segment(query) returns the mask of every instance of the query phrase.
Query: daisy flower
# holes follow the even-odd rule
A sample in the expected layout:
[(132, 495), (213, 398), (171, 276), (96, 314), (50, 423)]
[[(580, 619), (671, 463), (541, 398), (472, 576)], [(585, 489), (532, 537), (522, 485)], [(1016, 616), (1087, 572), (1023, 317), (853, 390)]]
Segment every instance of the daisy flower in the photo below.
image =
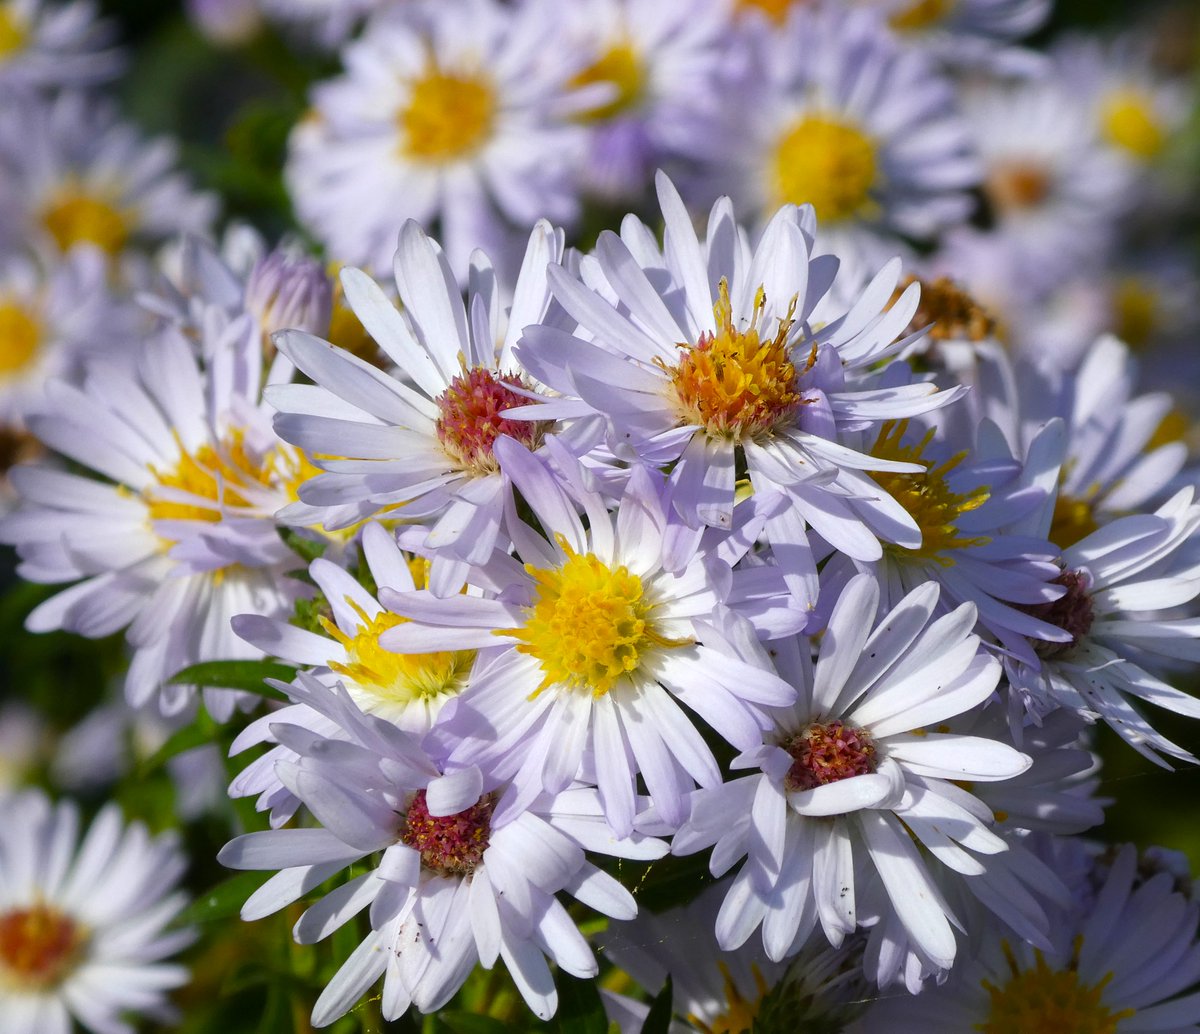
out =
[(345, 75), (314, 89), (312, 117), (301, 122), (292, 140), (285, 174), (298, 215), (337, 260), (364, 266), (377, 275), (391, 266), (398, 232), (408, 218), (429, 226), (435, 220), (454, 269), (465, 270), (472, 248), (481, 247), (498, 260), (508, 258), (518, 237), (543, 216), (559, 223), (572, 221), (578, 208), (572, 178), (586, 141), (583, 128), (567, 122), (563, 99), (568, 66), (544, 58), (555, 45), (549, 34), (556, 21), (553, 4), (535, 0), (514, 7), (491, 0), (454, 0), (420, 7), (419, 15), (402, 9), (372, 22), (363, 36), (344, 49)]
[[(279, 386), (267, 394), (280, 413), (275, 425), (280, 436), (304, 450), (322, 472), (298, 490), (308, 521), (327, 508), (325, 527), (335, 529), (384, 511), (432, 526), (429, 546), (439, 551), (430, 575), (433, 591), (448, 595), (461, 587), (467, 564), (485, 561), (499, 542), (507, 484), (492, 453), (497, 439), (507, 435), (535, 449), (554, 425), (549, 421), (521, 422), (505, 419), (504, 410), (527, 402), (523, 394), (531, 385), (514, 359), (513, 346), (522, 326), (544, 319), (550, 303), (545, 280), (547, 263), (562, 258), (563, 234), (542, 222), (533, 231), (506, 321), (495, 273), (482, 253), (474, 255), (466, 308), (446, 256), (415, 222), (408, 222), (402, 231), (394, 269), (403, 315), (366, 273), (344, 269), (341, 279), (349, 306), (398, 370), (389, 376), (353, 354), (307, 334), (288, 330), (277, 337), (277, 346), (316, 384)], [(285, 520), (299, 519), (294, 507), (280, 515)]]
[(20, 213), (19, 225), (3, 228), (53, 257), (82, 242), (92, 244), (116, 259), (130, 247), (156, 245), (182, 231), (204, 233), (217, 212), (215, 198), (194, 191), (183, 175), (175, 171), (176, 145), (165, 137), (147, 141), (129, 125), (120, 121), (113, 105), (71, 92), (50, 100), (32, 96), (6, 104), (0, 114), (0, 194), (5, 211)]
[(837, 548), (861, 560), (880, 557), (880, 539), (917, 545), (917, 527), (901, 506), (856, 472), (861, 468), (913, 472), (912, 462), (867, 457), (845, 438), (901, 414), (923, 413), (954, 400), (959, 393), (912, 381), (902, 363), (878, 375), (873, 369), (911, 342), (894, 338), (911, 322), (919, 289), (911, 287), (892, 303), (900, 263), (886, 265), (846, 312), (814, 332), (809, 318), (835, 278), (837, 260), (812, 254), (812, 211), (787, 206), (776, 215), (751, 253), (726, 198), (714, 207), (702, 245), (672, 184), (660, 174), (659, 195), (667, 226), (663, 253), (656, 248), (643, 224), (627, 219), (622, 237), (606, 231), (598, 242), (591, 288), (561, 268), (548, 271), (555, 296), (590, 340), (550, 327), (527, 327), (517, 354), (526, 367), (565, 398), (508, 415), (531, 420), (550, 414), (583, 418), (603, 414), (615, 455), (672, 464), (673, 508), (689, 526), (730, 527), (739, 470), (745, 470), (755, 492), (780, 492), (790, 504), (767, 524), (766, 536), (788, 572), (790, 589), (805, 602), (815, 598), (816, 570), (807, 538), (810, 525)]
[(3, 0), (0, 4), (0, 93), (9, 103), (17, 88), (32, 87), (43, 89), (85, 86), (109, 79), (120, 69), (122, 61), (118, 50), (113, 46), (114, 34), (111, 24), (97, 18), (97, 5), (89, 0), (72, 0), (62, 3), (39, 0)]
[[(628, 834), (635, 816), (635, 777), (641, 773), (650, 797), (668, 825), (683, 820), (684, 793), (695, 785), (718, 786), (722, 776), (712, 753), (680, 702), (741, 749), (759, 741), (767, 720), (761, 708), (789, 703), (795, 691), (789, 686), (701, 643), (698, 622), (709, 617), (738, 579), (720, 560), (694, 553), (676, 574), (662, 569), (666, 515), (662, 480), (642, 467), (635, 468), (614, 515), (597, 494), (580, 492), (590, 524), (585, 531), (573, 501), (540, 461), (510, 439), (498, 439), (496, 454), (544, 532), (514, 519), (509, 527), (523, 567), (498, 550), (491, 566), (472, 574), (504, 589), (497, 598), (457, 596), (442, 600), (427, 592), (382, 594), (383, 603), (412, 620), (381, 634), (381, 645), (400, 652), (505, 647), (475, 674), (458, 703), (451, 732), (458, 738), (454, 759), (487, 766), (501, 778), (512, 778), (525, 794), (560, 791), (577, 776), (585, 753), (591, 758), (606, 816), (618, 833)], [(774, 590), (782, 595), (782, 579), (775, 578)]]
[(477, 963), (489, 969), (501, 958), (530, 1008), (543, 1020), (554, 1014), (558, 1000), (546, 956), (571, 975), (587, 980), (598, 973), (595, 958), (556, 894), (562, 890), (608, 917), (631, 919), (637, 910), (632, 896), (617, 882), (585, 859), (584, 850), (622, 858), (651, 859), (665, 854), (665, 844), (642, 836), (619, 837), (605, 824), (595, 790), (578, 785), (519, 806), (511, 788), (485, 778), (477, 767), (445, 768), (390, 722), (360, 713), (346, 694), (302, 675), (286, 691), (339, 726), (341, 737), (329, 740), (303, 728), (276, 724), (275, 735), (296, 750), (297, 760), (277, 763), (278, 775), (316, 818), (321, 827), (249, 833), (225, 845), (219, 859), (231, 868), (281, 870), (245, 903), (242, 918), (253, 919), (276, 912), (335, 874), (382, 851), (363, 871), (309, 907), (299, 919), (293, 933), (302, 944), (321, 940), (368, 907), (371, 930), (331, 980), (314, 1007), (313, 1023), (323, 1027), (347, 1012), (381, 976), (383, 1018), (393, 1021), (413, 1006), (427, 1014), (447, 1003)]
[[(23, 503), (0, 524), (0, 540), (17, 546), (23, 578), (42, 583), (78, 582), (35, 608), (26, 621), (31, 631), (64, 629), (90, 637), (107, 636), (125, 627), (133, 656), (124, 687), (131, 705), (140, 706), (155, 696), (167, 715), (184, 711), (194, 699), (193, 688), (167, 682), (177, 671), (201, 661), (261, 656), (229, 629), (230, 618), (237, 613), (280, 615), (287, 612), (304, 587), (284, 576), (300, 564), (279, 536), (273, 514), (288, 500), (288, 486), (303, 473), (303, 459), (273, 436), (269, 411), (259, 400), (263, 376), (261, 343), (252, 317), (243, 314), (201, 349), (210, 357), (202, 368), (187, 338), (170, 326), (143, 344), (134, 363), (122, 368), (99, 362), (88, 365), (80, 387), (53, 380), (27, 422), (35, 437), (89, 473), (74, 473), (48, 464), (14, 469), (10, 475)], [(228, 718), (237, 694), (206, 688), (204, 701), (215, 717)]]
[(730, 112), (736, 112), (738, 146), (722, 149), (713, 180), (723, 186), (733, 182), (735, 201), (756, 214), (760, 226), (783, 204), (813, 204), (823, 233), (845, 241), (880, 235), (930, 236), (968, 216), (973, 205), (967, 191), (979, 181), (979, 168), (967, 130), (956, 112), (952, 87), (925, 55), (901, 44), (872, 12), (850, 10), (833, 3), (813, 9), (802, 4), (776, 32), (754, 34), (756, 50), (736, 88), (743, 92)]
[(68, 801), (54, 806), (38, 791), (28, 791), (0, 803), (0, 1009), (6, 1034), (71, 1034), (74, 1020), (94, 1034), (132, 1034), (129, 1016), (135, 1012), (166, 1022), (175, 1017), (165, 993), (187, 982), (187, 971), (168, 960), (195, 939), (191, 929), (166, 929), (187, 900), (175, 889), (187, 864), (173, 833), (152, 838), (140, 823), (124, 824), (115, 804), (103, 807), (80, 842), (78, 809)]
[(751, 636), (736, 636), (744, 657), (756, 658), (767, 673), (776, 669), (800, 694), (794, 707), (775, 710), (775, 725), (762, 745), (741, 755), (732, 765), (762, 771), (692, 795), (690, 818), (673, 838), (672, 853), (685, 855), (712, 846), (711, 871), (719, 877), (743, 856), (747, 859), (727, 893), (715, 926), (719, 944), (728, 951), (744, 943), (760, 925), (767, 956), (780, 960), (803, 944), (818, 924), (835, 947), (858, 928), (861, 888), (877, 880), (877, 921), (898, 922), (928, 966), (948, 970), (955, 958), (954, 918), (928, 869), (934, 865), (971, 877), (986, 871), (982, 857), (1005, 851), (1007, 844), (990, 829), (994, 816), (962, 783), (1010, 779), (1029, 767), (1030, 759), (1001, 741), (940, 731), (940, 724), (981, 704), (995, 690), (1001, 665), (979, 650), (974, 607), (967, 603), (941, 617), (933, 618), (939, 588), (932, 582), (912, 592), (878, 622), (879, 587), (869, 575), (855, 577), (838, 600), (821, 640), (814, 669), (806, 637), (772, 642), (773, 662)]
[(944, 985), (927, 987), (919, 996), (879, 999), (861, 1023), (864, 1034), (924, 1034), (931, 1029), (997, 1031), (1103, 1031), (1118, 1034), (1158, 1031), (1200, 1031), (1200, 995), (1183, 993), (1200, 981), (1200, 945), (1196, 936), (1200, 905), (1173, 889), (1171, 877), (1164, 871), (1142, 882), (1136, 881), (1137, 855), (1132, 845), (1125, 846), (1088, 907), (1060, 908), (1053, 913), (1053, 945), (1046, 951), (1000, 935), (980, 938), (978, 954), (957, 968)]

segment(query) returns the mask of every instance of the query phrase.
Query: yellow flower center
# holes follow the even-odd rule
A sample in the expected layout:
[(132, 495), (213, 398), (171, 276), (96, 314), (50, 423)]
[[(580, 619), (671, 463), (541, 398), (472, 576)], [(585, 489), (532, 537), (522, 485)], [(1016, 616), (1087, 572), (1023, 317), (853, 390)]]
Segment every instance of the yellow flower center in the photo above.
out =
[(739, 11), (757, 10), (762, 12), (779, 25), (784, 23), (793, 4), (793, 0), (737, 0), (737, 7)]
[(516, 649), (537, 659), (544, 676), (533, 696), (556, 684), (602, 697), (639, 668), (646, 654), (658, 648), (686, 645), (686, 641), (669, 640), (657, 631), (653, 615), (655, 604), (645, 598), (642, 580), (622, 565), (612, 570), (593, 554), (576, 554), (560, 539), (568, 558), (560, 567), (540, 569), (527, 564), (525, 569), (536, 581), (537, 595), (523, 627), (500, 632), (520, 640)]
[(1099, 525), (1095, 518), (1091, 500), (1071, 497), (1060, 492), (1056, 500), (1051, 527), (1047, 536), (1052, 543), (1064, 550), (1074, 545), (1098, 529)]
[(788, 203), (813, 205), (818, 219), (827, 222), (836, 222), (858, 216), (873, 207), (870, 194), (878, 175), (875, 147), (869, 137), (856, 127), (829, 118), (807, 116), (791, 127), (777, 141), (768, 163), (772, 207)]
[[(793, 298), (786, 317), (781, 319), (773, 337), (762, 340), (759, 325), (766, 302), (764, 290), (759, 286), (749, 327), (740, 330), (734, 327), (727, 281), (722, 277), (713, 309), (717, 332), (703, 334), (695, 345), (679, 345), (684, 352), (678, 364), (668, 372), (679, 403), (683, 424), (699, 424), (710, 437), (738, 440), (766, 435), (794, 415), (796, 408), (805, 402), (797, 390), (798, 371), (791, 360), (787, 341), (797, 300)], [(815, 363), (815, 348), (807, 363)]]
[(590, 66), (575, 76), (571, 81), (573, 86), (579, 87), (600, 83), (608, 83), (615, 87), (615, 94), (611, 100), (583, 113), (579, 119), (588, 122), (601, 122), (633, 109), (642, 99), (646, 85), (646, 71), (644, 62), (630, 42), (622, 42), (611, 47)]
[(42, 328), (39, 321), (23, 306), (15, 301), (0, 301), (0, 377), (17, 373), (27, 367), (35, 357), (42, 339)]
[(252, 505), (248, 494), (253, 489), (267, 486), (273, 483), (275, 454), (271, 452), (260, 458), (247, 451), (242, 430), (235, 429), (228, 439), (216, 445), (205, 443), (190, 454), (180, 445), (181, 456), (173, 469), (163, 471), (150, 467), (158, 482), (143, 492), (151, 520), (197, 520), (215, 523), (220, 521), (226, 508), (245, 508)]
[(66, 916), (45, 904), (36, 904), (29, 908), (19, 908), (0, 915), (0, 987), (7, 987), (20, 992), (35, 992), (58, 985), (78, 960), (87, 938), (86, 930)]
[(1002, 987), (986, 979), (981, 982), (990, 997), (990, 1009), (985, 1023), (975, 1025), (975, 1029), (986, 1034), (1116, 1034), (1119, 1022), (1134, 1015), (1135, 1009), (1113, 1011), (1101, 1001), (1105, 988), (1112, 978), (1112, 973), (1107, 974), (1095, 985), (1088, 987), (1081, 983), (1077, 972), (1079, 940), (1074, 956), (1064, 969), (1054, 969), (1049, 966), (1040, 950), (1036, 951), (1036, 963), (1033, 969), (1021, 969), (1008, 943), (1002, 945), (1012, 975)]
[(1186, 413), (1177, 407), (1173, 407), (1164, 416), (1145, 446), (1145, 451), (1149, 452), (1164, 445), (1179, 442), (1189, 443), (1193, 426)]
[(422, 77), (413, 83), (408, 106), (400, 115), (400, 125), (403, 135), (402, 152), (412, 159), (433, 164), (448, 163), (477, 151), (492, 132), (496, 111), (496, 95), (493, 87), (483, 76), (446, 73), (432, 64)]
[(111, 255), (118, 255), (128, 240), (131, 230), (129, 215), (108, 201), (88, 194), (76, 189), (69, 189), (59, 194), (42, 212), (42, 224), (61, 250), (65, 251), (80, 243), (91, 243)]
[(1053, 181), (1049, 170), (1034, 160), (1013, 160), (999, 163), (989, 170), (983, 185), (989, 201), (1000, 211), (1019, 211), (1033, 208), (1045, 201), (1051, 192)]
[(769, 989), (767, 983), (757, 965), (751, 965), (758, 993), (753, 1000), (742, 995), (733, 979), (727, 964), (718, 960), (717, 965), (723, 977), (726, 1009), (712, 1018), (711, 1023), (706, 1023), (694, 1016), (688, 1016), (689, 1021), (704, 1034), (740, 1034), (754, 1030), (760, 1007)]
[(921, 290), (919, 305), (904, 334), (928, 327), (927, 337), (933, 341), (968, 341), (977, 343), (995, 334), (996, 324), (994, 317), (959, 284), (946, 276), (928, 280), (909, 275), (902, 280), (895, 290), (890, 304), (894, 304), (912, 283), (919, 282)]
[(1106, 140), (1114, 146), (1144, 160), (1154, 159), (1163, 149), (1167, 140), (1167, 133), (1154, 110), (1152, 99), (1137, 89), (1127, 88), (1113, 91), (1102, 105), (1100, 114), (1101, 130)]
[(347, 303), (339, 274), (341, 263), (330, 263), (327, 270), (333, 286), (330, 324), (326, 338), (331, 343), (380, 368), (387, 368), (387, 358), (367, 331), (357, 316)]
[[(985, 544), (988, 538), (964, 536), (959, 533), (956, 523), (960, 516), (978, 508), (990, 497), (985, 487), (978, 487), (966, 493), (956, 493), (949, 487), (946, 478), (968, 455), (964, 450), (936, 466), (930, 465), (924, 473), (871, 472), (870, 476), (911, 515), (921, 531), (922, 544), (914, 549), (888, 546), (889, 551), (899, 558), (915, 558), (934, 561), (945, 566), (954, 565), (952, 551)], [(934, 435), (932, 428), (916, 444), (906, 445), (902, 442), (909, 421), (889, 422), (884, 424), (870, 454), (876, 458), (913, 463), (925, 463), (924, 454)]]
[(891, 27), (898, 31), (919, 31), (943, 21), (953, 9), (956, 0), (916, 0), (893, 13), (888, 20)]
[(360, 628), (353, 637), (347, 635), (327, 618), (320, 618), (321, 627), (346, 649), (347, 662), (329, 661), (329, 669), (349, 680), (352, 685), (377, 701), (377, 705), (363, 708), (370, 711), (396, 704), (403, 705), (459, 693), (464, 687), (475, 659), (475, 651), (446, 651), (421, 654), (394, 653), (381, 646), (379, 640), (382, 633), (409, 620), (399, 615), (382, 611), (371, 619), (354, 600), (346, 600), (360, 618)]
[(27, 27), (19, 17), (12, 2), (0, 3), (0, 61), (4, 60), (24, 47), (28, 38), (28, 32)]
[(1152, 285), (1140, 278), (1131, 276), (1120, 279), (1116, 287), (1113, 300), (1115, 332), (1120, 339), (1135, 349), (1145, 347), (1159, 327), (1159, 299)]

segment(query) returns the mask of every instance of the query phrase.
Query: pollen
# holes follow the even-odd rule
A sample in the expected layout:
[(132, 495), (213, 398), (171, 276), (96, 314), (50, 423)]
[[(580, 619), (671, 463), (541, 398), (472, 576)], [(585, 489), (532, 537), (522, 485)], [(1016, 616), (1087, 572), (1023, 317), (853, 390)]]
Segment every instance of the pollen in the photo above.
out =
[(1113, 91), (1102, 104), (1100, 116), (1102, 134), (1111, 145), (1143, 160), (1150, 160), (1158, 156), (1166, 145), (1167, 135), (1155, 111), (1152, 99), (1133, 87)]
[(399, 116), (403, 153), (414, 160), (434, 164), (447, 164), (476, 153), (492, 134), (496, 111), (496, 95), (493, 85), (481, 75), (462, 75), (446, 72), (431, 64), (422, 77), (412, 83), (409, 103)]
[(918, 0), (901, 8), (891, 15), (888, 20), (890, 26), (895, 30), (901, 32), (923, 30), (942, 22), (954, 8), (956, 0)]
[(525, 386), (518, 375), (499, 375), (480, 366), (457, 375), (436, 402), (439, 412), (435, 430), (441, 445), (459, 468), (479, 474), (494, 473), (499, 467), (493, 456), (494, 443), (502, 434), (511, 437), (532, 450), (539, 445), (548, 422), (506, 419), (501, 415), (505, 410), (529, 404), (530, 400), (512, 389)]
[(571, 81), (571, 86), (580, 87), (600, 83), (611, 84), (616, 92), (612, 99), (581, 114), (580, 119), (587, 122), (602, 122), (632, 110), (641, 102), (646, 90), (646, 68), (643, 60), (631, 43), (621, 42), (611, 47), (592, 64), (576, 75)]
[(856, 776), (874, 772), (876, 767), (876, 750), (871, 735), (864, 729), (848, 726), (838, 719), (828, 723), (814, 723), (781, 746), (793, 757), (793, 762), (784, 780), (785, 789), (792, 792), (799, 792)]
[(587, 692), (599, 698), (637, 671), (647, 655), (661, 648), (681, 646), (686, 642), (665, 638), (656, 628), (653, 603), (646, 598), (642, 581), (624, 566), (610, 568), (593, 554), (575, 554), (559, 539), (568, 557), (560, 567), (540, 569), (525, 565), (536, 584), (536, 598), (529, 608), (525, 626), (502, 632), (519, 640), (516, 649), (538, 660), (544, 677), (533, 696), (554, 685)]
[(45, 904), (36, 904), (29, 908), (18, 909), (0, 914), (0, 986), (9, 986), (19, 991), (36, 991), (58, 985), (78, 961), (87, 939), (86, 930), (68, 917)]
[(226, 440), (217, 444), (205, 443), (190, 454), (180, 445), (180, 458), (173, 469), (161, 470), (151, 467), (158, 483), (143, 491), (151, 520), (195, 520), (217, 523), (228, 509), (246, 509), (252, 505), (251, 495), (272, 483), (274, 476), (274, 453), (258, 458), (246, 447), (243, 432), (235, 429)]
[(1047, 603), (1028, 605), (1021, 608), (1032, 616), (1068, 632), (1071, 636), (1070, 642), (1035, 641), (1033, 645), (1039, 656), (1049, 659), (1062, 655), (1072, 649), (1091, 629), (1094, 619), (1093, 603), (1089, 592), (1089, 579), (1083, 572), (1065, 571), (1051, 583), (1063, 586), (1068, 590), (1061, 598)]
[(383, 611), (371, 618), (354, 600), (346, 599), (361, 621), (355, 636), (349, 636), (328, 618), (320, 617), (320, 624), (327, 634), (343, 646), (347, 661), (329, 660), (328, 665), (331, 670), (349, 680), (351, 691), (355, 686), (369, 698), (363, 709), (373, 711), (383, 707), (432, 701), (443, 696), (455, 695), (464, 688), (475, 658), (475, 651), (449, 651), (420, 654), (394, 653), (380, 645), (379, 639), (384, 632), (408, 620), (403, 616)]
[(857, 127), (831, 118), (808, 116), (796, 123), (778, 139), (768, 163), (769, 192), (772, 196), (772, 207), (788, 203), (812, 205), (822, 223), (838, 222), (865, 214), (874, 208), (870, 191), (876, 184), (878, 174), (875, 144)]
[(1003, 987), (986, 979), (981, 982), (990, 999), (990, 1007), (986, 1021), (974, 1027), (985, 1034), (1116, 1034), (1121, 1020), (1134, 1016), (1134, 1009), (1112, 1011), (1102, 1000), (1105, 988), (1112, 979), (1111, 972), (1092, 986), (1084, 986), (1077, 971), (1079, 942), (1069, 963), (1062, 969), (1051, 968), (1040, 949), (1035, 951), (1036, 962), (1033, 968), (1022, 970), (1009, 946), (1005, 941), (1003, 948), (1011, 974)]
[(131, 230), (129, 215), (105, 199), (74, 188), (61, 192), (42, 212), (42, 224), (61, 250), (66, 251), (76, 244), (88, 243), (96, 246), (111, 256), (119, 254), (128, 240)]
[[(886, 547), (898, 558), (915, 558), (934, 561), (945, 566), (954, 565), (953, 551), (986, 544), (987, 537), (962, 536), (957, 527), (958, 518), (982, 506), (990, 496), (987, 489), (981, 486), (964, 493), (954, 492), (946, 479), (967, 455), (961, 451), (938, 465), (929, 464), (924, 473), (869, 472), (872, 479), (901, 505), (915, 521), (922, 535), (921, 545), (913, 549), (891, 546)], [(908, 421), (889, 421), (884, 424), (870, 454), (877, 458), (904, 462), (923, 463), (925, 450), (935, 435), (931, 428), (916, 444), (902, 444)]]
[[(763, 289), (759, 287), (750, 324), (742, 330), (734, 327), (727, 281), (722, 278), (713, 310), (717, 331), (703, 334), (695, 345), (680, 345), (684, 352), (676, 367), (667, 370), (677, 397), (683, 422), (700, 425), (710, 437), (737, 440), (763, 437), (791, 419), (803, 400), (797, 389), (798, 372), (791, 359), (787, 339), (792, 326), (796, 299), (792, 300), (787, 316), (781, 319), (773, 336), (764, 340), (759, 326), (766, 301)], [(809, 366), (815, 361), (815, 350), (808, 360)]]
[(486, 795), (468, 809), (449, 816), (433, 816), (429, 814), (425, 790), (419, 790), (409, 805), (400, 841), (420, 852), (422, 868), (444, 877), (470, 875), (481, 863), (489, 844), (491, 828), (490, 822), (495, 803), (492, 795)]
[(29, 366), (36, 356), (43, 337), (43, 332), (40, 322), (26, 307), (12, 300), (0, 300), (0, 377), (10, 376), (20, 372)]

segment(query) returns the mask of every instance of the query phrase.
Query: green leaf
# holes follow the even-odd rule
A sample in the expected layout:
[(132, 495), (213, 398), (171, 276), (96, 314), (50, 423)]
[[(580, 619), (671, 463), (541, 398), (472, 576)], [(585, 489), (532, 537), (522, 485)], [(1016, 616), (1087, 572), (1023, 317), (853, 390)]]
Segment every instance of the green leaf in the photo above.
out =
[(245, 900), (265, 882), (269, 874), (256, 872), (238, 874), (219, 883), (201, 896), (176, 917), (174, 925), (186, 925), (211, 922), (230, 918), (238, 915)]
[(285, 544), (307, 563), (323, 556), (329, 545), (329, 540), (325, 538), (316, 539), (309, 535), (307, 536), (292, 528), (280, 528), (279, 533)]
[(673, 1014), (673, 990), (671, 976), (668, 974), (665, 984), (653, 1001), (641, 1028), (641, 1034), (668, 1034)]
[(510, 1034), (512, 1027), (500, 1020), (488, 1016), (459, 1011), (447, 1011), (443, 1010), (436, 1015), (439, 1026), (443, 1026), (452, 1034)]
[(264, 679), (273, 679), (287, 683), (295, 676), (297, 668), (279, 662), (247, 660), (239, 661), (207, 661), (190, 666), (178, 672), (167, 681), (173, 684), (195, 685), (246, 691), (272, 699), (285, 700), (285, 696), (277, 690), (266, 685)]
[(559, 1003), (554, 1022), (555, 1028), (563, 1034), (607, 1034), (608, 1021), (596, 982), (591, 979), (577, 979), (560, 970), (556, 982), (559, 998)]

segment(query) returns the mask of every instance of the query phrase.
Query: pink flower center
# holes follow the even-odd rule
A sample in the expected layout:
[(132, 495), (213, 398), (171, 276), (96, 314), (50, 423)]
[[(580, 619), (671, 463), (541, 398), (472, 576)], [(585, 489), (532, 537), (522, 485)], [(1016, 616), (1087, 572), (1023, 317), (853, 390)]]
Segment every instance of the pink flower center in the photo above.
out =
[(486, 795), (470, 808), (449, 816), (431, 816), (428, 810), (425, 790), (417, 792), (408, 809), (405, 826), (400, 838), (402, 842), (420, 852), (423, 867), (441, 876), (469, 875), (480, 863), (489, 843), (490, 833), (490, 820), (495, 802), (492, 795)]
[(1088, 589), (1088, 578), (1083, 572), (1065, 571), (1052, 583), (1065, 586), (1067, 591), (1061, 598), (1049, 603), (1030, 605), (1022, 608), (1032, 616), (1062, 629), (1071, 635), (1071, 641), (1066, 643), (1039, 641), (1033, 643), (1035, 651), (1044, 659), (1054, 658), (1072, 649), (1091, 629), (1094, 618), (1093, 604)]
[(500, 414), (506, 410), (529, 404), (530, 400), (514, 391), (512, 387), (525, 387), (518, 375), (499, 375), (480, 366), (456, 376), (436, 402), (439, 412), (436, 427), (439, 442), (460, 467), (481, 474), (494, 473), (498, 468), (492, 454), (496, 438), (506, 434), (530, 448), (537, 448), (547, 422), (504, 419)]
[(856, 776), (874, 772), (876, 751), (871, 736), (866, 730), (845, 725), (839, 719), (828, 723), (814, 723), (782, 745), (794, 760), (785, 778), (786, 790), (797, 792)]

